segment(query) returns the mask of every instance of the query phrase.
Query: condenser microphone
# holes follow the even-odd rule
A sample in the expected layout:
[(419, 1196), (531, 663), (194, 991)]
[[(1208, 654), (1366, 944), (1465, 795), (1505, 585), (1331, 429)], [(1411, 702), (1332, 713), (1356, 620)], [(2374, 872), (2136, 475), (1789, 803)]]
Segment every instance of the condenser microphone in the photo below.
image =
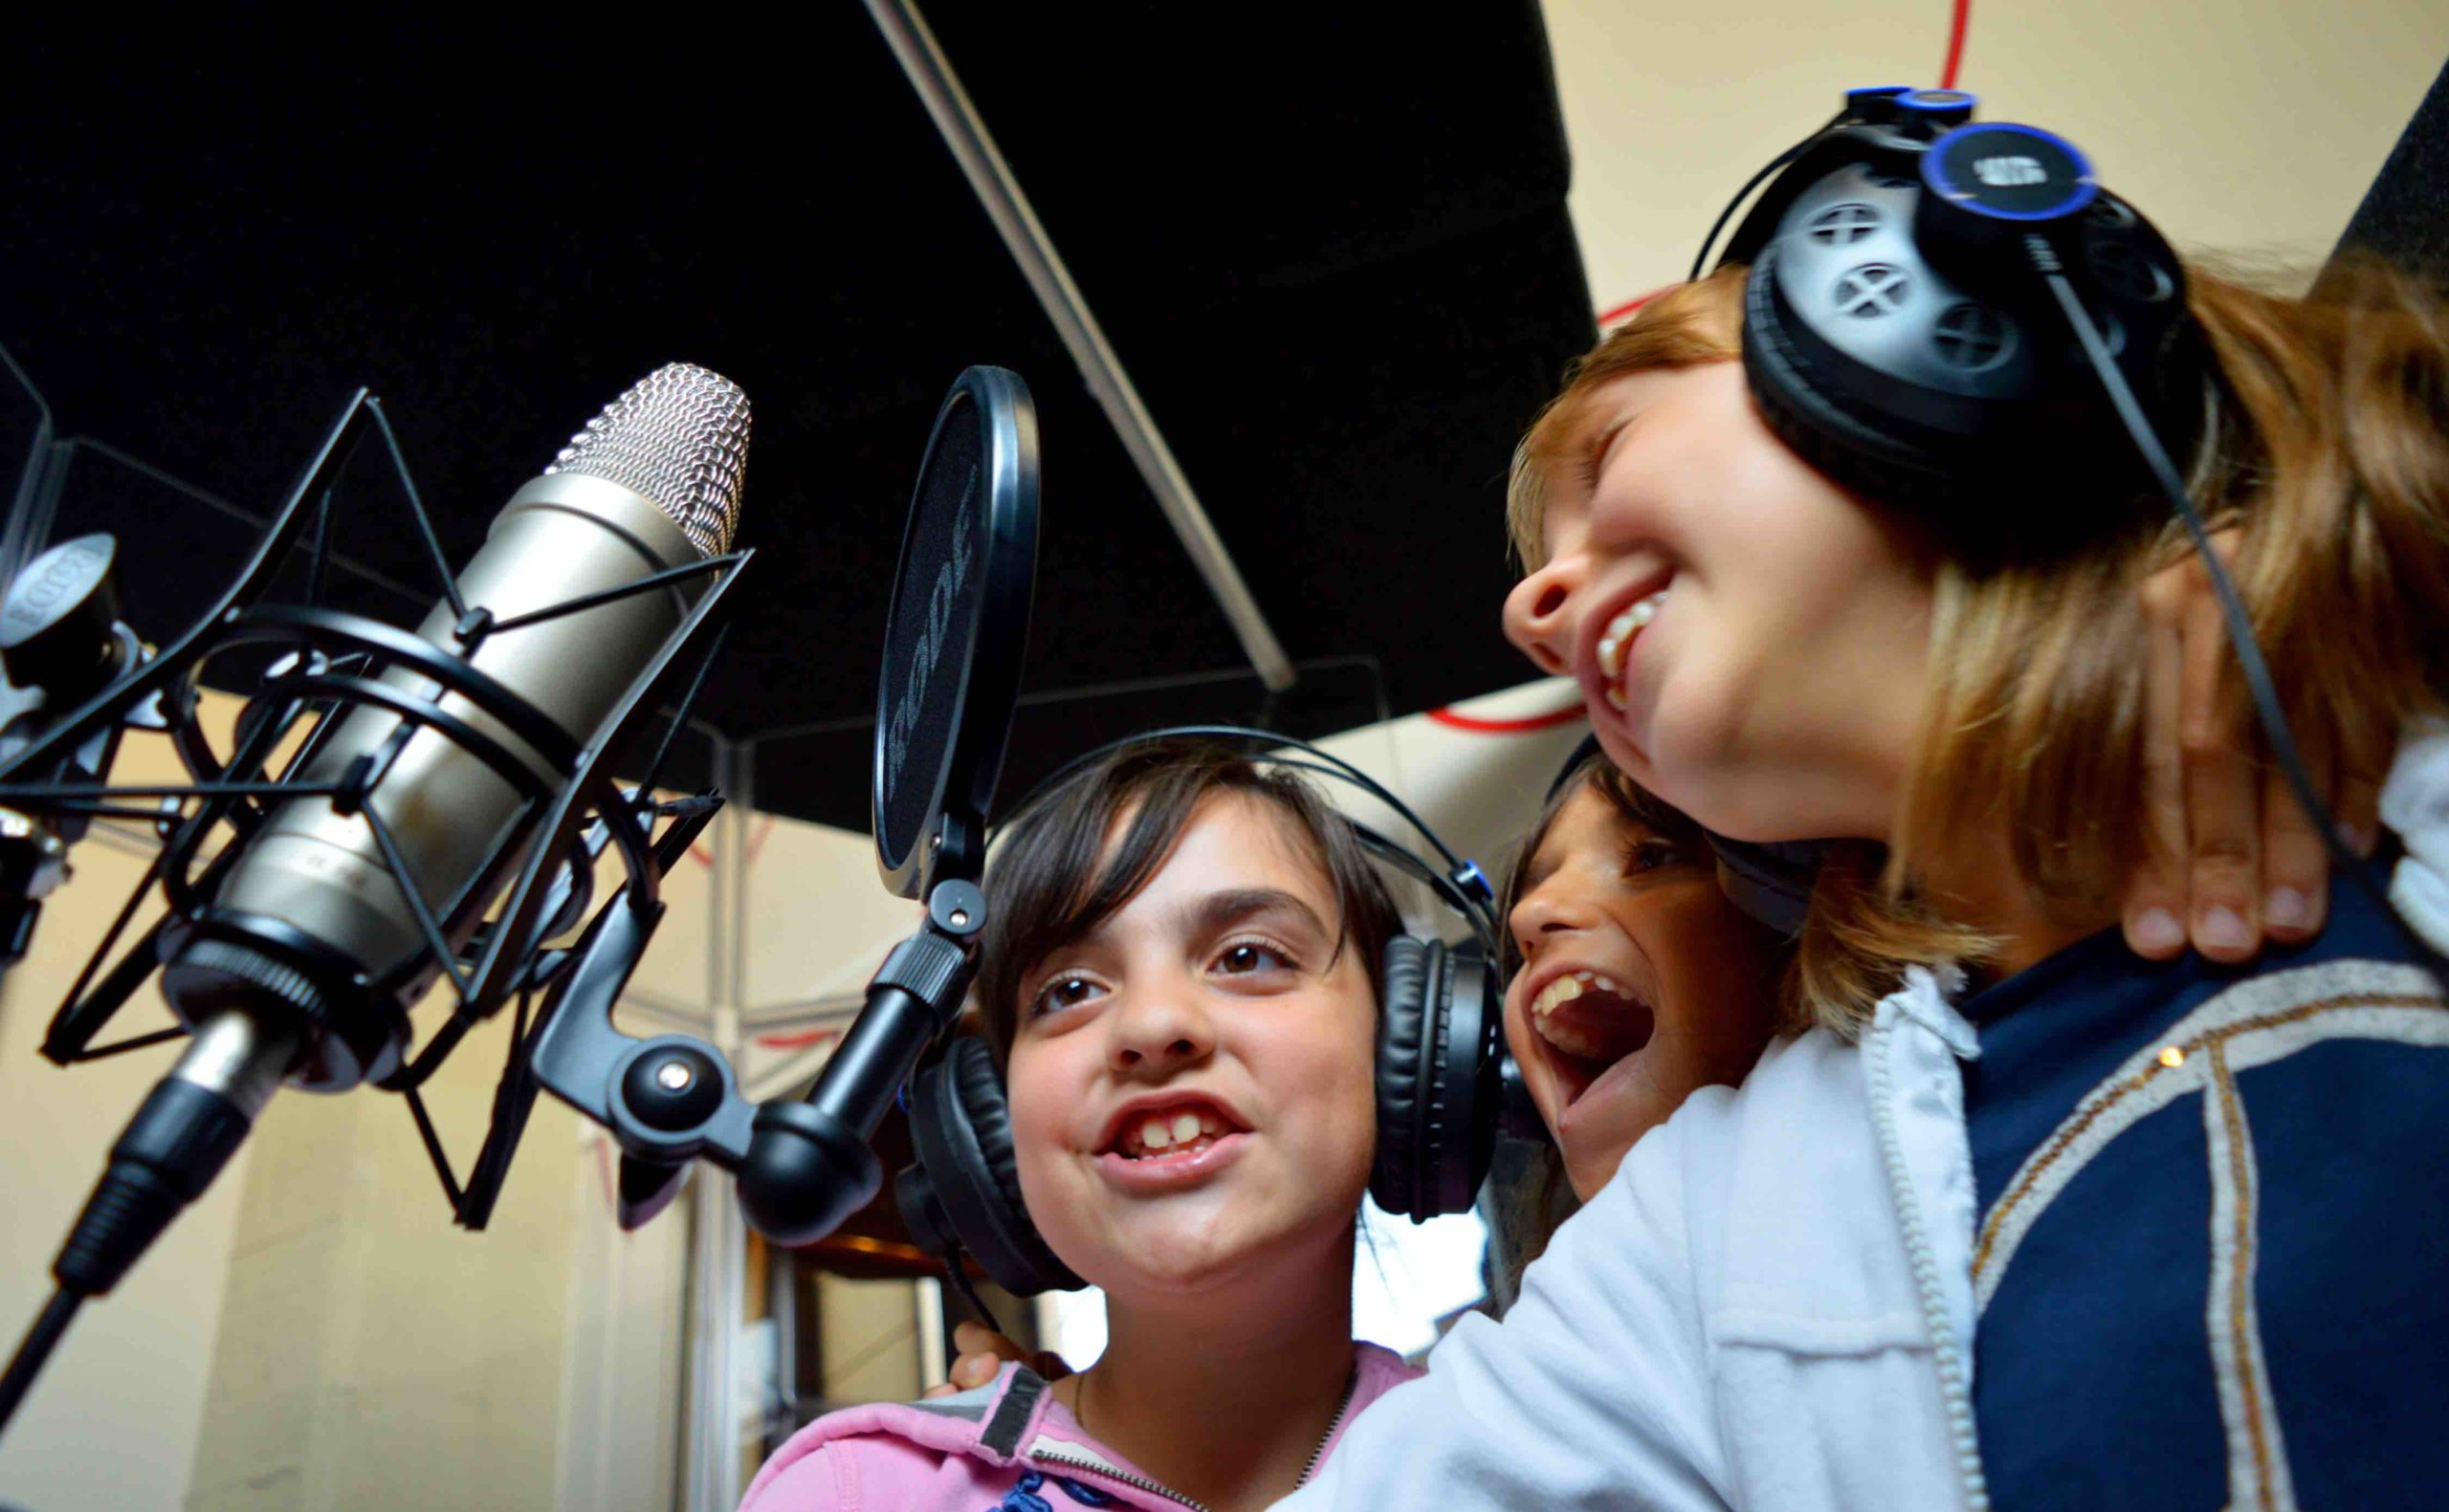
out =
[[(343, 795), (282, 799), (232, 844), (241, 848), (195, 929), (165, 951), (161, 987), (173, 1011), (194, 1030), (188, 1049), (132, 1122), (55, 1271), (65, 1292), (99, 1296), (219, 1170), (277, 1085), (335, 1091), (390, 1074), (408, 1047), (407, 1013), (445, 967), (430, 949), (436, 931), (455, 953), (523, 858), (521, 766), (545, 787), (563, 780), (552, 756), (472, 701), (397, 667), (375, 681), (401, 691), (401, 709), (438, 704), (444, 717), (410, 719), (385, 708), (378, 686), (320, 740), (292, 785)], [(575, 748), (588, 742), (669, 639), (709, 580), (701, 572), (627, 593), (648, 576), (688, 567), (727, 551), (736, 527), (749, 424), (749, 403), (736, 383), (698, 366), (674, 363), (654, 371), (601, 411), (496, 516), (482, 548), (416, 633), (539, 711)]]

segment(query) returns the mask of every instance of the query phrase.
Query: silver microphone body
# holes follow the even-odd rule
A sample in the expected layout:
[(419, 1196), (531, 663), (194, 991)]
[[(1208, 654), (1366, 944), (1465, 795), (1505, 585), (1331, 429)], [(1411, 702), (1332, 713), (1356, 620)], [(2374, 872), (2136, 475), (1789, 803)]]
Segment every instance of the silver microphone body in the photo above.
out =
[[(200, 929), (174, 937), (162, 966), (163, 996), (193, 1032), (185, 1053), (130, 1121), (52, 1269), (60, 1288), (53, 1309), (110, 1291), (180, 1211), (210, 1185), (279, 1085), (339, 1091), (396, 1067), (407, 1046), (407, 1011), (438, 970), (404, 887), (415, 887), (454, 951), (472, 934), (524, 844), (503, 844), (522, 807), (518, 785), (431, 726), (417, 726), (375, 777), (364, 799), (396, 842), (408, 877), (395, 875), (364, 814), (340, 814), (328, 797), (287, 798), (241, 844)], [(702, 369), (673, 363), (651, 375), (605, 409), (496, 518), (485, 546), (456, 581), (461, 601), (500, 622), (726, 551), (735, 526), (749, 412), (739, 387)], [(585, 747), (680, 622), (704, 581), (691, 579), (479, 637), (470, 661)], [(299, 786), (333, 783), (363, 756), (380, 761), (406, 720), (364, 704), (343, 717), (299, 776)], [(566, 775), (496, 719), (453, 694), (438, 703), (555, 786)], [(459, 619), (446, 602), (424, 621), (422, 639), (457, 655)], [(440, 690), (420, 674), (391, 670), (385, 679), (426, 701)]]
[[(698, 552), (655, 504), (616, 484), (587, 476), (546, 476), (528, 484), (497, 518), (486, 544), (458, 579), (463, 601), (507, 619), (696, 559)], [(218, 894), (220, 909), (280, 919), (373, 972), (420, 949), (423, 933), (364, 817), (338, 815), (329, 799), (288, 800), (254, 838)], [(468, 662), (534, 705), (574, 740), (585, 742), (677, 624), (705, 580), (694, 580), (488, 636)], [(445, 917), (454, 893), (468, 885), (521, 807), (519, 790), (470, 751), (430, 728), (411, 734), (371, 790), (366, 804), (381, 816), (431, 913)], [(364, 707), (349, 713), (300, 777), (309, 785), (336, 782), (356, 757), (380, 752), (402, 720), (386, 710)], [(525, 741), (455, 693), (440, 705), (499, 743), (550, 784), (558, 776)], [(444, 603), (419, 626), (420, 638), (449, 650), (456, 616)], [(439, 690), (422, 676), (394, 670), (383, 679), (424, 698)]]
[[(285, 800), (251, 838), (213, 899), (214, 927), (165, 963), (163, 993), (183, 1019), (198, 1025), (221, 1011), (288, 1010), (318, 1027), (352, 1006), (333, 1001), (329, 969), (318, 975), (277, 942), (302, 935), (315, 952), (362, 979), (383, 979), (426, 952), (427, 936), (402, 886), (413, 886), (454, 951), (466, 942), (524, 850), (502, 843), (521, 814), (524, 794), (482, 758), (432, 727), (408, 734), (365, 795), (405, 861), (408, 878), (397, 877), (367, 820), (318, 796)], [(698, 560), (729, 548), (747, 427), (746, 399), (717, 375), (673, 363), (633, 387), (580, 434), (548, 471), (522, 487), (495, 520), (484, 546), (456, 580), (461, 601), (501, 622)], [(483, 636), (467, 662), (545, 714), (572, 742), (585, 746), (710, 581), (701, 576)], [(292, 1085), (335, 1091), (387, 1073), (405, 1048), (405, 1019), (386, 1012), (386, 1032), (302, 1036)], [(308, 785), (335, 783), (363, 756), (379, 759), (405, 721), (388, 711), (365, 705), (344, 715), (297, 779)], [(453, 693), (439, 706), (500, 745), (548, 787), (564, 776), (510, 728)], [(422, 640), (461, 656), (457, 616), (446, 600), (418, 627)], [(405, 1009), (430, 987), (440, 966), (430, 959), (395, 983), (393, 1001)], [(420, 673), (393, 668), (382, 680), (423, 700), (441, 690)]]

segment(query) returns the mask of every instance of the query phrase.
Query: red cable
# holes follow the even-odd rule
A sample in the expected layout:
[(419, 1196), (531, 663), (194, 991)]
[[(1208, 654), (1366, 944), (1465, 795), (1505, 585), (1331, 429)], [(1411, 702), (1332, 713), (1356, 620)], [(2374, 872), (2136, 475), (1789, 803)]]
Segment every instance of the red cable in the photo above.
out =
[(1945, 63), (1938, 87), (1944, 91), (1956, 88), (1960, 65), (1968, 33), (1971, 0), (1953, 0), (1951, 33)]
[(1675, 285), (1668, 286), (1651, 291), (1600, 314), (1597, 318), (1597, 323), (1602, 327), (1633, 314), (1647, 302)]
[(1570, 706), (1540, 714), (1521, 718), (1492, 719), (1460, 713), (1450, 708), (1432, 709), (1425, 713), (1431, 721), (1455, 730), (1477, 734), (1528, 734), (1578, 722), (1586, 716), (1584, 705), (1578, 701)]
[(826, 1028), (798, 1033), (763, 1036), (755, 1041), (761, 1046), (779, 1049), (791, 1049), (807, 1047), (840, 1036), (839, 1028)]
[[(746, 842), (746, 860), (753, 866), (773, 832), (776, 822), (775, 816), (764, 815)], [(693, 843), (688, 852), (689, 859), (711, 869), (713, 857), (705, 842)]]

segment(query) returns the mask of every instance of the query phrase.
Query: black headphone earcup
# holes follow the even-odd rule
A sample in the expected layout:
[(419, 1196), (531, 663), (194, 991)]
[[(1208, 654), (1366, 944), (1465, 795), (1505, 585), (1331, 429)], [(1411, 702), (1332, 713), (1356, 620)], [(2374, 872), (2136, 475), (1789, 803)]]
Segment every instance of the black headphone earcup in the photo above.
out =
[[(1049, 1248), (1038, 1234), (1022, 1198), (1004, 1088), (986, 1043), (974, 1038), (954, 1039), (941, 1058), (916, 1073), (911, 1082), (910, 1125), (923, 1186), (905, 1173), (897, 1188), (906, 1221), (922, 1241), (951, 1238), (976, 1259), (998, 1285), (1019, 1297), (1086, 1285)], [(930, 1234), (946, 1227), (950, 1235)]]
[(1718, 881), (1722, 892), (1750, 917), (1792, 939), (1803, 929), (1820, 870), (1830, 847), (1823, 842), (1752, 843), (1735, 841), (1707, 831), (1717, 861)]
[[(1790, 449), (1838, 485), (1914, 519), (1952, 555), (1981, 568), (2056, 554), (2157, 519), (2156, 494), (2082, 349), (2027, 257), (2045, 256), (2063, 277), (2172, 452), (2183, 453), (2199, 427), (2200, 372), (2185, 309), (2183, 265), (2154, 229), (2113, 196), (2029, 236), (2006, 236), (1993, 221), (1968, 232), (1926, 183), (1936, 160), (1837, 132), (1801, 164), (1798, 188), (1779, 192), (1776, 228), (1754, 252), (1744, 285), (1741, 352), (1751, 391), (1767, 425)], [(1980, 128), (2031, 135), (2029, 127)]]
[(1378, 1141), (1370, 1193), (1381, 1210), (1417, 1221), (1470, 1208), (1491, 1159), (1502, 1098), (1494, 978), (1477, 944), (1450, 947), (1440, 941), (1400, 935), (1388, 942), (1382, 975), (1377, 1070)]
[(1927, 517), (1938, 514), (1944, 502), (1945, 476), (1922, 461), (1916, 448), (1828, 400), (1835, 386), (1832, 376), (1816, 371), (1806, 349), (1791, 333), (1776, 292), (1776, 248), (1765, 248), (1746, 277), (1741, 348), (1747, 383), (1759, 412), (1773, 433), (1814, 469), (1844, 488)]

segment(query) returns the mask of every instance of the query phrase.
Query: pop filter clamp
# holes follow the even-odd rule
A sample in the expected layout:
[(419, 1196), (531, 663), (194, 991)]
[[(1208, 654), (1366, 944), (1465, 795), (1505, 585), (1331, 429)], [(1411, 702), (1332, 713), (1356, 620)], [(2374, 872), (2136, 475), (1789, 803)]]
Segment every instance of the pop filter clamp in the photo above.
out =
[(871, 799), (880, 875), (894, 893), (925, 902), (922, 926), (894, 949), (868, 986), (864, 1007), (805, 1097), (750, 1105), (726, 1059), (702, 1041), (675, 1034), (638, 1041), (612, 1028), (608, 1013), (627, 973), (617, 920), (607, 923), (604, 964), (583, 944), (564, 1008), (539, 1036), (530, 1061), (544, 1087), (612, 1132), (623, 1150), (620, 1222), (635, 1228), (667, 1205), (696, 1157), (734, 1172), (747, 1221), (774, 1241), (804, 1245), (828, 1235), (881, 1189), (882, 1169), (869, 1143), (920, 1056), (953, 1023), (977, 967), (975, 941), (984, 921), (983, 840), (1016, 700), (1033, 590), (1039, 497), (1037, 417), (1026, 383), (1008, 370), (979, 365), (960, 374), (938, 412), (923, 461), (901, 547), (880, 682)]

